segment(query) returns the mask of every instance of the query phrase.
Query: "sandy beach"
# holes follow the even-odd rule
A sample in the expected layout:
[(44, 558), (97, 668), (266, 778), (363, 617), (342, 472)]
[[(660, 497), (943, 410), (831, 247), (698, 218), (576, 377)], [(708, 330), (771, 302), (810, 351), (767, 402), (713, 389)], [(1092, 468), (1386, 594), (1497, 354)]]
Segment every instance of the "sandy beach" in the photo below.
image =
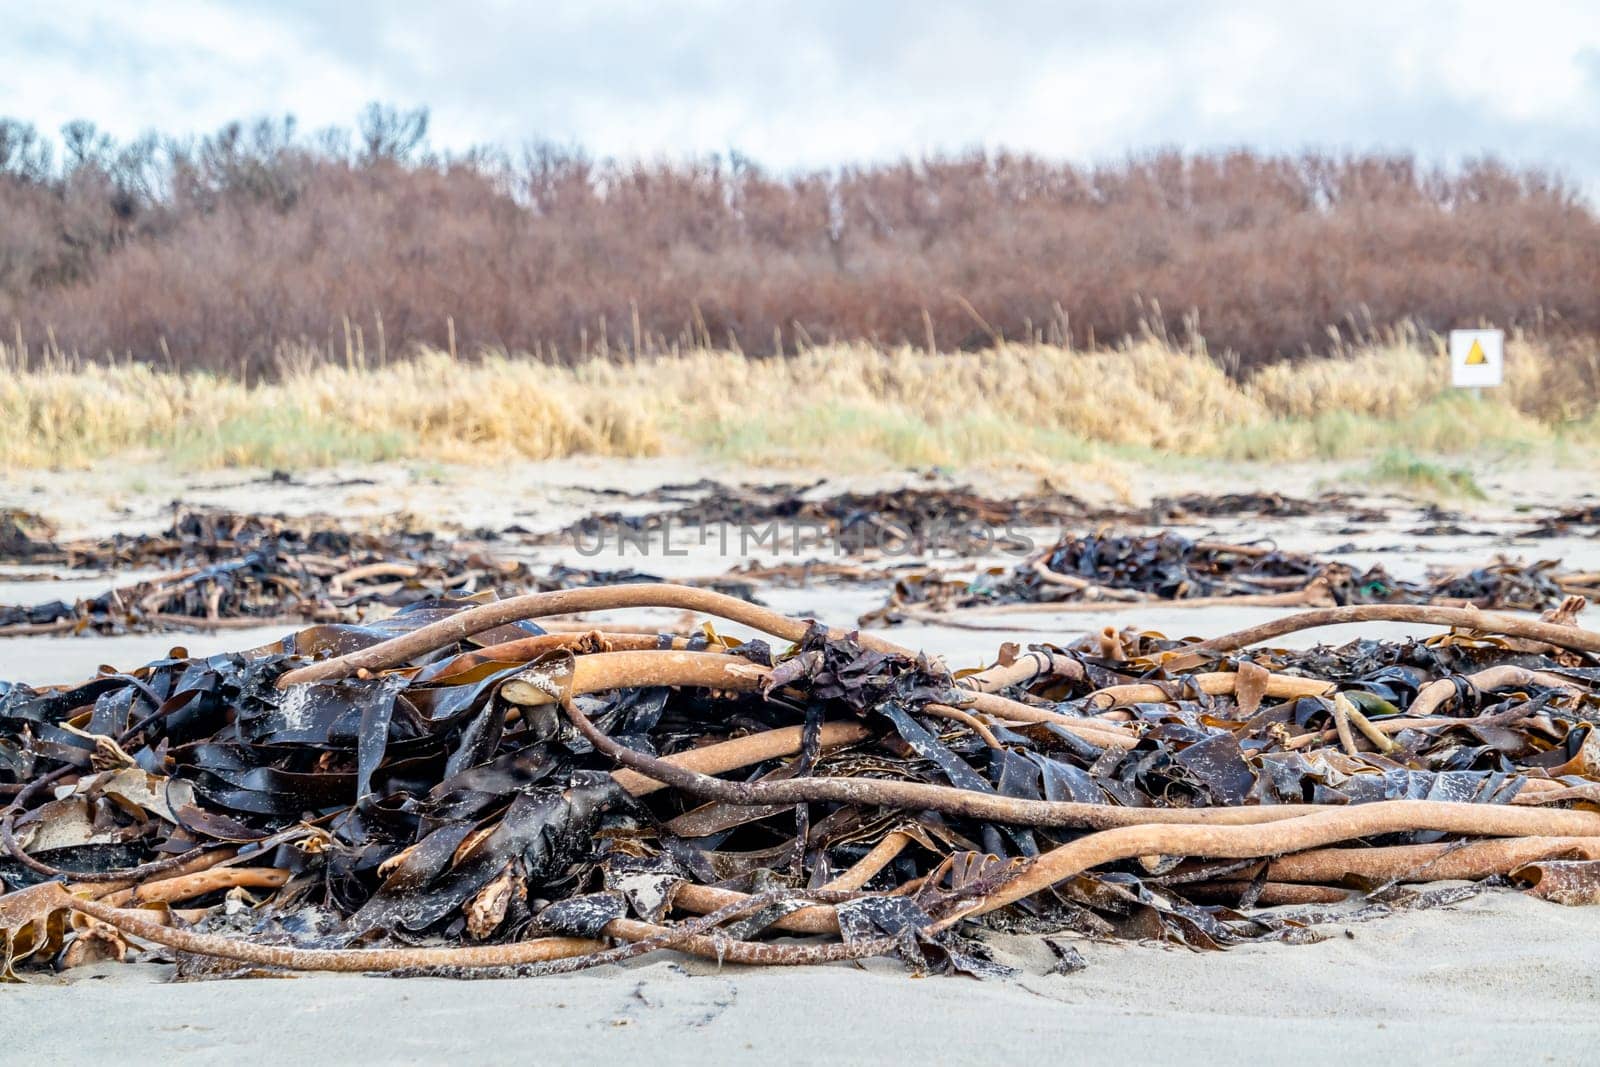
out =
[(6, 5), (0, 57), (0, 1067), (223, 1064), (986, 1065), (1600, 1065), (1600, 1), (1348, 3), (881, 0), (876, 3), (262, 3), (72, 0)]
[[(1488, 889), (1458, 904), (1317, 928), (1323, 939), (1310, 945), (1252, 944), (1214, 953), (1153, 944), (1111, 944), (1063, 934), (1088, 965), (1072, 973), (1050, 973), (1055, 958), (1039, 939), (993, 934), (995, 956), (1018, 970), (1013, 978), (914, 977), (889, 960), (788, 971), (724, 967), (669, 955), (559, 978), (466, 981), (310, 976), (266, 980), (171, 982), (170, 964), (99, 965), (0, 989), (8, 1035), (5, 1062), (167, 1061), (179, 1055), (201, 1062), (336, 1055), (341, 1062), (397, 1063), (459, 1055), (468, 1040), (474, 1062), (614, 1062), (623, 1055), (664, 1063), (720, 1062), (740, 1057), (795, 1062), (901, 1059), (948, 1062), (1056, 1055), (1163, 1063), (1229, 1057), (1270, 1064), (1369, 1054), (1413, 1063), (1511, 1058), (1544, 1063), (1583, 1062), (1600, 1030), (1593, 1013), (1600, 960), (1600, 909), (1566, 909), (1505, 889)], [(293, 513), (324, 511), (353, 516), (407, 509), (455, 527), (552, 527), (619, 502), (597, 491), (684, 480), (675, 464), (583, 463), (506, 472), (514, 491), (495, 494), (492, 485), (419, 482), (402, 472), (380, 468), (283, 486), (224, 476), (158, 484), (98, 511), (89, 504), (113, 488), (80, 474), (41, 493), (15, 481), (0, 489), (0, 502), (43, 510), (74, 535), (155, 528), (168, 516), (170, 501)], [(1429, 565), (1486, 561), (1494, 555), (1565, 559), (1571, 567), (1600, 566), (1600, 544), (1587, 538), (1519, 539), (1531, 509), (1569, 503), (1582, 496), (1571, 481), (1563, 498), (1528, 484), (1489, 507), (1457, 506), (1469, 535), (1417, 537), (1417, 503), (1388, 500), (1389, 521), (1352, 535), (1338, 516), (1218, 522), (1186, 534), (1267, 537), (1286, 547), (1383, 562), (1395, 575), (1419, 574)], [(897, 628), (895, 640), (942, 653), (954, 667), (985, 664), (1002, 641), (1060, 640), (1112, 623), (1209, 636), (1272, 616), (1278, 608), (1145, 608), (1119, 612), (995, 617), (984, 631), (923, 624)], [(181, 644), (194, 654), (250, 647), (278, 636), (271, 628), (206, 634), (15, 638), (0, 644), (0, 677), (34, 684), (79, 679), (103, 663), (132, 667)], [(762, 589), (772, 607), (844, 624), (882, 599), (881, 585)], [(127, 580), (127, 575), (0, 583), (0, 603), (82, 596)], [(704, 551), (625, 562), (665, 576), (717, 573), (740, 561)], [(1297, 635), (1303, 643), (1424, 631), (1397, 624)], [(531, 551), (535, 559), (608, 567), (559, 545)], [(1162, 476), (1152, 476), (1132, 493), (1136, 501), (1169, 490)], [(774, 472), (743, 472), (748, 481), (773, 480)]]
[(628, 1058), (662, 1064), (730, 1062), (981, 1062), (1066, 1056), (1074, 1060), (1171, 1064), (1233, 1060), (1280, 1065), (1350, 1057), (1421, 1063), (1504, 1061), (1550, 1064), (1589, 1063), (1600, 1028), (1592, 1009), (1600, 990), (1600, 909), (1565, 909), (1509, 891), (1492, 891), (1446, 908), (1324, 928), (1328, 939), (1312, 945), (1247, 945), (1220, 952), (1073, 940), (1088, 966), (1075, 974), (1046, 975), (1048, 953), (1017, 938), (997, 939), (998, 957), (1024, 970), (1014, 979), (913, 978), (891, 962), (785, 970), (758, 970), (667, 959), (555, 978), (469, 981), (328, 976), (165, 984), (169, 966), (99, 964), (59, 984), (46, 978), (0, 991), (7, 1022), (6, 1062), (233, 1062), (262, 1059), (383, 1064), (455, 1059), (470, 1047), (472, 1062), (609, 1064)]

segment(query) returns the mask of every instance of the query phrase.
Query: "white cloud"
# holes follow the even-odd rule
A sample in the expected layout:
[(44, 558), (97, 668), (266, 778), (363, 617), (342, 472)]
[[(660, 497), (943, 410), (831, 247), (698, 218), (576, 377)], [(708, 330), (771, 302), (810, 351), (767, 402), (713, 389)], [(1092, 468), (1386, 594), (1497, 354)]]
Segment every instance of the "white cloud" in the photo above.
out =
[(1432, 161), (1495, 152), (1515, 161), (1553, 166), (1596, 188), (1600, 180), (1600, 13), (1585, 3), (1348, 3), (1318, 10), (1277, 3), (956, 3), (940, 0), (862, 5), (833, 0), (764, 4), (709, 0), (668, 10), (648, 3), (373, 3), (147, 1), (138, 5), (74, 0), (12, 12), (0, 49), (0, 108), (48, 129), (85, 116), (115, 133), (207, 131), (232, 118), (294, 113), (305, 127), (349, 123), (370, 99), (433, 108), (434, 143), (450, 147), (545, 138), (581, 144), (602, 155), (661, 157), (735, 148), (777, 167), (800, 167), (978, 145), (1015, 147), (1058, 157), (1101, 159), (1156, 145), (1413, 149)]

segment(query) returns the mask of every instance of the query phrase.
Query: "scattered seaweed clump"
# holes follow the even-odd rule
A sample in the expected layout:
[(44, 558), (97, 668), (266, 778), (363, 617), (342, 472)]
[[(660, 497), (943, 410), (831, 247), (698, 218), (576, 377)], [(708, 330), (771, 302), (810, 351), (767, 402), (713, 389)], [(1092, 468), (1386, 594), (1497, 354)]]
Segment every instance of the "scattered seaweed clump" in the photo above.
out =
[(1587, 528), (1587, 536), (1593, 537), (1600, 533), (1600, 505), (1584, 505), (1561, 510), (1555, 515), (1541, 518), (1522, 536), (1543, 538), (1572, 535), (1577, 532), (1574, 528)]
[(1350, 495), (1329, 492), (1313, 500), (1266, 492), (1212, 494), (1196, 492), (1173, 497), (1156, 497), (1145, 507), (1093, 506), (1076, 496), (1058, 491), (1042, 491), (1010, 497), (990, 497), (969, 487), (912, 486), (873, 492), (824, 493), (825, 482), (732, 486), (707, 479), (696, 483), (663, 486), (643, 494), (622, 494), (634, 499), (677, 503), (678, 507), (638, 513), (599, 512), (550, 535), (549, 539), (591, 538), (614, 531), (787, 522), (830, 533), (844, 555), (865, 555), (889, 541), (965, 554), (980, 554), (996, 547), (995, 531), (1014, 535), (1017, 531), (1134, 523), (1164, 527), (1219, 518), (1299, 518), (1345, 508), (1353, 520), (1382, 521), (1387, 513), (1370, 507), (1358, 507)]
[[(469, 539), (416, 530), (405, 515), (360, 531), (319, 516), (295, 519), (188, 509), (161, 533), (62, 543), (32, 537), (8, 557), (12, 562), (45, 563), (77, 569), (178, 568), (71, 603), (58, 600), (29, 605), (0, 606), (0, 637), (46, 634), (113, 634), (364, 621), (427, 601), (658, 580), (655, 576), (629, 569), (593, 570), (556, 565), (545, 569), (497, 557), (484, 538)], [(736, 577), (706, 583), (734, 595), (753, 597), (753, 587)]]
[(1156, 496), (1146, 510), (1150, 524), (1159, 525), (1222, 517), (1238, 517), (1299, 518), (1324, 514), (1333, 509), (1352, 506), (1352, 499), (1348, 494), (1328, 492), (1314, 501), (1272, 492), (1254, 491), (1248, 492), (1213, 494), (1194, 492), (1172, 497)]
[[(669, 949), (736, 963), (790, 965), (888, 954), (919, 970), (997, 974), (980, 936), (986, 928), (1164, 940), (1210, 949), (1252, 940), (1309, 940), (1328, 917), (1347, 921), (1459, 897), (1405, 887), (1448, 878), (1516, 884), (1566, 904), (1600, 899), (1600, 771), (1592, 728), (1600, 692), (1600, 636), (1575, 625), (1578, 600), (1543, 622), (1457, 607), (1363, 604), (1318, 609), (1203, 642), (1111, 629), (1071, 645), (1007, 646), (983, 669), (952, 671), (940, 657), (783, 615), (700, 587), (626, 583), (477, 601), (424, 599), (374, 623), (313, 625), (266, 647), (197, 659), (183, 654), (59, 687), (0, 683), (0, 932), (5, 976), (165, 948), (192, 974), (321, 969), (462, 975), (555, 973)], [(672, 607), (756, 631), (762, 640), (733, 641), (708, 624), (691, 633), (545, 632), (539, 621), (576, 611)], [(1445, 628), (1433, 638), (1292, 651), (1269, 642), (1311, 626), (1385, 618)]]
[(1268, 543), (1237, 544), (1190, 539), (1171, 532), (1131, 535), (1100, 532), (1069, 536), (1007, 571), (986, 570), (968, 581), (929, 572), (902, 576), (893, 583), (887, 604), (864, 617), (862, 622), (887, 623), (961, 610), (1007, 611), (1100, 610), (1119, 604), (1155, 603), (1202, 607), (1218, 603), (1281, 607), (1366, 604), (1470, 605), (1486, 609), (1539, 611), (1554, 608), (1571, 595), (1600, 595), (1600, 574), (1561, 571), (1557, 561), (1519, 562), (1502, 557), (1476, 568), (1434, 568), (1421, 580), (1397, 579), (1381, 565), (1362, 568), (1340, 561), (1283, 551)]
[(727, 525), (781, 524), (790, 535), (826, 542), (839, 554), (862, 557), (888, 548), (964, 555), (992, 551), (998, 538), (1015, 537), (1019, 530), (1081, 522), (1094, 513), (1084, 501), (1063, 493), (1041, 493), (1012, 498), (988, 497), (967, 487), (910, 487), (872, 492), (817, 493), (825, 483), (737, 486), (707, 481), (685, 485), (666, 486), (647, 495), (647, 499), (679, 501), (679, 507), (634, 514), (616, 511), (591, 515), (545, 538), (591, 542), (596, 538), (626, 532), (682, 530)]
[(18, 508), (0, 508), (0, 561), (31, 563), (55, 550), (54, 539), (56, 532), (54, 525), (40, 515)]
[(327, 515), (309, 515), (296, 518), (204, 508), (177, 508), (170, 524), (156, 533), (56, 541), (54, 527), (36, 516), (13, 511), (0, 516), (0, 562), (59, 566), (77, 570), (192, 567), (237, 559), (251, 552), (268, 549), (286, 554), (343, 557), (359, 553), (401, 555), (448, 546), (452, 539), (446, 535), (417, 529), (414, 518), (403, 513), (383, 518), (358, 531)]

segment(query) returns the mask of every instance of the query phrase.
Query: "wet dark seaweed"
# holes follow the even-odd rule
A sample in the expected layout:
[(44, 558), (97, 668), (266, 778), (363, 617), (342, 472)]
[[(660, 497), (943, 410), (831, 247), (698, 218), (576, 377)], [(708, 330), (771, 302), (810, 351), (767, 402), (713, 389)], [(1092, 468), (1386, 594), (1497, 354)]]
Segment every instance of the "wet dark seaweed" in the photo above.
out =
[[(475, 606), (476, 598), (422, 596), (379, 621), (310, 625), (263, 649), (198, 658), (185, 653), (57, 689), (0, 682), (0, 788), (16, 844), (0, 861), (0, 916), (11, 964), (74, 963), (75, 934), (8, 923), (6, 907), (51, 877), (95, 886), (134, 866), (169, 864), (132, 881), (148, 888), (173, 878), (170, 863), (227, 850), (229, 868), (272, 877), (230, 905), (226, 885), (198, 882), (182, 913), (254, 943), (355, 948), (377, 943), (517, 944), (541, 936), (614, 937), (619, 923), (680, 924), (681, 893), (753, 894), (713, 924), (727, 941), (789, 951), (770, 937), (812, 905), (829, 882), (879, 848), (900, 842), (861, 887), (827, 898), (845, 951), (892, 951), (913, 967), (982, 976), (1004, 971), (968, 936), (981, 926), (1167, 940), (1212, 949), (1250, 940), (1307, 940), (1309, 918), (1255, 911), (1285, 888), (1271, 880), (1271, 857), (1223, 862), (1174, 855), (1118, 860), (1076, 874), (981, 919), (954, 920), (1033, 860), (1096, 831), (864, 799), (815, 799), (814, 782), (913, 783), (998, 801), (1073, 802), (1121, 812), (1314, 804), (1345, 808), (1405, 799), (1507, 807), (1559, 791), (1552, 806), (1593, 806), (1600, 758), (1593, 726), (1600, 671), (1594, 656), (1482, 634), (1201, 656), (1199, 666), (1169, 675), (1162, 662), (1186, 643), (1128, 631), (1113, 654), (1097, 642), (1029, 650), (1052, 669), (992, 694), (1047, 721), (992, 712), (961, 719), (970, 690), (937, 659), (900, 653), (814, 624), (791, 649), (700, 634), (690, 646), (769, 673), (749, 692), (639, 684), (571, 697), (565, 707), (508, 700), (508, 684), (527, 676), (531, 660), (478, 653), (485, 645), (543, 633), (532, 621), (506, 625), (386, 670), (280, 689), (286, 670), (385, 641)], [(1213, 595), (1268, 577), (1324, 576), (1295, 557), (1259, 551), (1226, 562), (1182, 540), (1103, 537), (1064, 542), (1045, 557), (1047, 567), (1118, 587)], [(799, 801), (706, 795), (684, 781), (649, 792), (625, 789), (616, 760), (667, 757), (782, 727), (798, 729), (798, 745), (726, 773), (725, 783), (805, 786)], [(1242, 698), (1248, 673), (1327, 683), (1316, 695)], [(1454, 845), (1465, 837), (1403, 828), (1365, 838), (1359, 845)], [(1585, 870), (1550, 867), (1548, 893), (1580, 898), (1595, 879)], [(542, 678), (571, 678), (581, 647), (533, 663)], [(1102, 690), (1145, 682), (1159, 689), (1109, 713)], [(1473, 681), (1493, 666), (1539, 672), (1508, 687)], [(1449, 694), (1426, 720), (1409, 721), (1407, 711), (1439, 687)], [(1436, 898), (1391, 896), (1370, 900), (1371, 914)], [(863, 727), (847, 745), (823, 745), (824, 729)], [(1199, 674), (1232, 675), (1238, 688), (1202, 690)], [(1342, 588), (1377, 597), (1369, 572)], [(1353, 715), (1386, 741), (1345, 732)]]

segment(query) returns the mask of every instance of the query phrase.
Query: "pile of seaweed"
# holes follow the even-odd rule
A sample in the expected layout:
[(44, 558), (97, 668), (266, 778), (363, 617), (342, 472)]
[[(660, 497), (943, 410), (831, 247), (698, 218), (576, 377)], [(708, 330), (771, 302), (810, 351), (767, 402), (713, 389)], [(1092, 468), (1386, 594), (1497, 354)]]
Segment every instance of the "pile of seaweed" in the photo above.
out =
[(1531, 537), (1549, 537), (1566, 536), (1581, 532), (1581, 528), (1587, 528), (1586, 535), (1592, 537), (1600, 533), (1600, 505), (1591, 504), (1577, 506), (1559, 511), (1555, 515), (1541, 518), (1523, 535)]
[(1422, 580), (1398, 580), (1381, 565), (1362, 568), (1337, 560), (1283, 551), (1268, 543), (1237, 544), (1188, 538), (1169, 532), (1145, 535), (1100, 532), (1068, 536), (1009, 570), (987, 570), (973, 579), (954, 579), (939, 573), (921, 572), (899, 576), (885, 605), (862, 620), (885, 623), (963, 609), (1006, 610), (1098, 610), (1114, 604), (1145, 603), (1203, 606), (1224, 602), (1234, 605), (1297, 606), (1368, 604), (1433, 604), (1534, 611), (1555, 608), (1571, 595), (1600, 595), (1600, 573), (1562, 571), (1557, 560), (1522, 562), (1502, 557), (1472, 568), (1431, 569)]
[(1150, 525), (1194, 522), (1200, 519), (1248, 517), (1263, 518), (1294, 518), (1324, 515), (1336, 510), (1344, 510), (1351, 521), (1381, 521), (1387, 517), (1384, 512), (1360, 505), (1351, 494), (1329, 491), (1313, 499), (1300, 498), (1272, 492), (1253, 491), (1216, 494), (1193, 492), (1172, 497), (1156, 496), (1148, 507), (1127, 515), (1111, 516), (1121, 520), (1142, 514)]
[(843, 555), (865, 556), (885, 548), (946, 551), (955, 554), (983, 554), (1028, 529), (1135, 523), (1160, 526), (1220, 518), (1306, 518), (1344, 509), (1351, 521), (1383, 521), (1386, 513), (1361, 506), (1348, 494), (1327, 492), (1312, 500), (1268, 492), (1211, 494), (1191, 493), (1173, 497), (1157, 497), (1143, 507), (1096, 507), (1071, 494), (1050, 490), (1000, 498), (988, 496), (970, 487), (913, 486), (875, 492), (823, 493), (827, 481), (731, 486), (711, 479), (665, 486), (640, 494), (620, 494), (630, 499), (673, 503), (678, 506), (638, 513), (598, 512), (540, 539), (588, 542), (621, 534), (722, 525), (752, 525), (778, 522), (827, 533)]
[[(489, 603), (419, 602), (373, 626), (311, 626), (267, 648), (200, 659), (180, 656), (54, 688), (0, 683), (0, 841), (5, 974), (167, 950), (185, 974), (258, 974), (286, 968), (468, 975), (565, 971), (668, 949), (743, 964), (801, 964), (888, 954), (920, 970), (997, 974), (982, 934), (990, 928), (1047, 937), (1069, 964), (1076, 954), (1061, 934), (1170, 940), (1208, 949), (1254, 940), (1308, 941), (1330, 917), (1345, 922), (1460, 896), (1407, 887), (1448, 878), (1521, 886), (1566, 904), (1600, 900), (1600, 762), (1592, 725), (1600, 692), (1600, 636), (1570, 621), (1536, 621), (1460, 608), (1369, 604), (1321, 609), (1204, 642), (1110, 630), (1076, 645), (1005, 646), (987, 668), (954, 673), (938, 658), (687, 586), (627, 585), (535, 594)], [(536, 620), (575, 611), (666, 607), (728, 621), (768, 636), (736, 643), (708, 625), (693, 634), (543, 633)], [(1289, 651), (1268, 642), (1311, 626), (1389, 618), (1445, 627), (1432, 639)]]
[(234, 559), (265, 548), (295, 555), (308, 554), (343, 558), (360, 553), (402, 556), (447, 547), (455, 538), (417, 528), (413, 517), (402, 513), (378, 518), (365, 529), (353, 529), (333, 517), (315, 514), (294, 517), (176, 506), (171, 522), (158, 533), (58, 541), (54, 525), (38, 515), (15, 509), (0, 511), (0, 564), (52, 565), (78, 570), (191, 567)]
[(675, 493), (697, 493), (673, 508), (634, 514), (620, 512), (596, 513), (548, 536), (549, 540), (589, 541), (620, 534), (729, 525), (783, 524), (816, 537), (825, 535), (846, 554), (863, 555), (887, 548), (943, 549), (954, 552), (989, 550), (997, 537), (1028, 527), (1060, 527), (1063, 523), (1084, 521), (1093, 512), (1081, 499), (1062, 493), (1041, 493), (1012, 498), (992, 498), (967, 487), (909, 487), (873, 492), (850, 492), (816, 495), (825, 482), (735, 486), (708, 481), (661, 488), (651, 499), (679, 500)]
[(38, 514), (20, 508), (0, 508), (0, 561), (21, 562), (33, 562), (36, 554), (53, 551), (56, 532), (54, 525)]
[[(539, 569), (494, 555), (484, 541), (417, 530), (405, 515), (357, 531), (321, 515), (294, 519), (220, 511), (184, 510), (160, 533), (61, 543), (51, 540), (48, 525), (22, 512), (0, 516), (1, 561), (97, 570), (162, 567), (177, 569), (71, 603), (59, 600), (27, 605), (0, 605), (0, 637), (55, 633), (112, 634), (361, 621), (421, 602), (499, 592), (520, 593), (660, 579), (634, 570), (591, 570), (561, 566)], [(735, 578), (714, 585), (735, 595), (752, 596), (750, 584)]]

